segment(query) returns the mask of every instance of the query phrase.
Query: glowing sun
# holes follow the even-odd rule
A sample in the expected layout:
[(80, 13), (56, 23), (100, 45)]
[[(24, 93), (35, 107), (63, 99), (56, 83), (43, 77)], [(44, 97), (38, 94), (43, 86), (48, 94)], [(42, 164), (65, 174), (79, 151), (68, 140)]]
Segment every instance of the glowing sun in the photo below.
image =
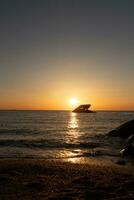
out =
[(79, 105), (78, 104), (78, 100), (75, 98), (71, 98), (69, 101), (70, 105), (75, 106)]

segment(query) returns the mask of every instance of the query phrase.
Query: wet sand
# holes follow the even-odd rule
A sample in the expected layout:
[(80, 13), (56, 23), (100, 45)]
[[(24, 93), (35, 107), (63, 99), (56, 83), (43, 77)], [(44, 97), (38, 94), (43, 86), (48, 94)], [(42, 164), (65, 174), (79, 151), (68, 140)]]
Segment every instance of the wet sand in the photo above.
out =
[(42, 200), (46, 199), (67, 200), (75, 199), (79, 200), (86, 199), (100, 200), (105, 199), (122, 199), (126, 200), (130, 199), (134, 199), (134, 171), (132, 167), (122, 166), (118, 165), (86, 164), (77, 164), (73, 163), (56, 161), (36, 160), (0, 160), (0, 200)]

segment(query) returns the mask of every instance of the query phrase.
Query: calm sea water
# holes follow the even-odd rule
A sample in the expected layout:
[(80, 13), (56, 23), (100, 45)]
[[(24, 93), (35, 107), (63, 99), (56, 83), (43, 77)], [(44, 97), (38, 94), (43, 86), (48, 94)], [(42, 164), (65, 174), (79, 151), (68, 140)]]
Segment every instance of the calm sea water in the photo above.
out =
[[(108, 160), (112, 162), (116, 162), (121, 157), (119, 152), (125, 143), (125, 141), (121, 139), (117, 138), (111, 138), (107, 136), (108, 132), (113, 129), (125, 122), (129, 120), (134, 119), (134, 112), (102, 112), (82, 114), (82, 113), (77, 114), (67, 111), (0, 111), (0, 158), (16, 158), (18, 159), (27, 158), (36, 159), (34, 158), (53, 159), (65, 159), (71, 161), (86, 159)], [(131, 158), (125, 158), (131, 163)]]

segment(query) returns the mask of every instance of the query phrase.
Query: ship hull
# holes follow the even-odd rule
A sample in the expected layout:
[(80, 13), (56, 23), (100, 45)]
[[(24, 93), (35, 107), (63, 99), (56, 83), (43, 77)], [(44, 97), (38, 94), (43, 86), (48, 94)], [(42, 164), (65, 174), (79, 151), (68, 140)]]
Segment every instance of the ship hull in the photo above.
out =
[(78, 113), (97, 113), (94, 111), (89, 110), (85, 111), (73, 111), (71, 112)]
[(89, 110), (89, 106), (90, 108), (91, 104), (83, 104), (85, 105), (81, 105), (74, 109), (72, 112), (77, 113), (95, 113), (95, 111)]

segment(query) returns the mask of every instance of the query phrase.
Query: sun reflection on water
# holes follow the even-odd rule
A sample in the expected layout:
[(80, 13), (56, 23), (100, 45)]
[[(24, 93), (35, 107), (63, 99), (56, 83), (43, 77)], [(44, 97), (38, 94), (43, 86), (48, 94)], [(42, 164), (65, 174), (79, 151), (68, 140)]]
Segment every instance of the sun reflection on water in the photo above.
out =
[[(66, 132), (65, 141), (66, 143), (71, 144), (75, 146), (76, 143), (76, 146), (79, 142), (80, 133), (79, 128), (79, 121), (76, 113), (70, 113), (70, 117), (68, 123), (68, 127), (67, 125), (68, 131)], [(64, 151), (65, 156), (68, 161), (71, 162), (75, 162), (75, 158), (80, 154), (81, 154), (81, 150), (76, 148), (77, 149), (69, 149), (69, 151), (67, 150)]]
[(61, 150), (57, 156), (55, 157), (60, 158), (63, 160), (67, 162), (78, 163), (82, 162), (81, 161), (82, 155), (82, 151), (79, 149), (72, 150), (70, 149), (71, 150), (64, 149), (66, 150)]
[(73, 113), (71, 112), (69, 116), (69, 120), (68, 121), (66, 134), (64, 136), (64, 142), (67, 144), (68, 148), (64, 148), (66, 149), (61, 150), (58, 156), (59, 157), (60, 157), (66, 161), (76, 163), (74, 162), (78, 162), (79, 163), (81, 159), (80, 159), (82, 155), (83, 152), (79, 147), (80, 140), (81, 134), (79, 127), (79, 119), (77, 113)]
[(75, 145), (76, 144), (79, 142), (79, 138), (80, 134), (79, 129), (79, 125), (77, 115), (76, 113), (70, 113), (70, 118), (68, 122), (68, 131), (66, 132), (65, 141), (66, 143), (70, 143)]
[(70, 128), (74, 129), (79, 127), (78, 124), (77, 114), (75, 113), (71, 113), (70, 116), (70, 120), (68, 124), (68, 128)]

